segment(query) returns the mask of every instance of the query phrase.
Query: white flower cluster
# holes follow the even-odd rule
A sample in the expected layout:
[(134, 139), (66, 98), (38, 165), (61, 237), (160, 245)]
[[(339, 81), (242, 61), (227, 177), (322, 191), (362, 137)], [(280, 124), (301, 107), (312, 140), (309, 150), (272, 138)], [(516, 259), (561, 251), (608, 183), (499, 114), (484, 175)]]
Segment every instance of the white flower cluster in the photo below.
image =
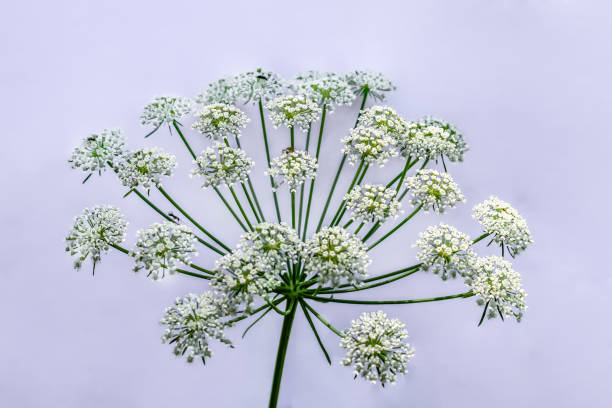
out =
[(396, 217), (401, 210), (401, 203), (396, 199), (397, 191), (391, 188), (387, 188), (383, 185), (375, 185), (367, 184), (363, 186), (356, 185), (344, 198), (346, 201), (346, 207), (352, 211), (351, 219), (355, 220), (359, 219), (368, 222), (383, 222), (389, 218)]
[(141, 186), (147, 190), (153, 185), (157, 186), (161, 185), (161, 176), (171, 176), (174, 168), (177, 166), (175, 156), (165, 152), (159, 148), (155, 147), (153, 148), (145, 148), (132, 152), (125, 157), (125, 161), (118, 167), (118, 176), (123, 185), (131, 189)]
[(217, 103), (234, 105), (238, 98), (237, 91), (237, 87), (234, 78), (223, 78), (209, 84), (206, 89), (195, 98), (196, 103), (203, 105), (217, 104)]
[(398, 152), (395, 146), (396, 142), (392, 136), (384, 130), (371, 127), (362, 126), (358, 126), (351, 130), (349, 134), (341, 140), (344, 145), (342, 150), (348, 157), (350, 163), (354, 164), (359, 160), (364, 160), (367, 164), (376, 163), (382, 167), (390, 157), (397, 156)]
[(288, 95), (279, 97), (269, 102), (266, 107), (270, 111), (270, 118), (276, 128), (282, 126), (286, 126), (290, 128), (300, 127), (303, 131), (307, 131), (311, 123), (317, 120), (321, 112), (321, 108), (316, 104), (308, 100), (305, 96)]
[(195, 357), (200, 357), (204, 364), (207, 357), (211, 357), (212, 354), (209, 347), (209, 339), (216, 339), (232, 347), (230, 340), (224, 337), (224, 329), (229, 325), (221, 320), (223, 316), (219, 304), (219, 299), (214, 297), (210, 291), (200, 295), (188, 294), (182, 298), (177, 298), (172, 306), (165, 309), (164, 315), (160, 322), (167, 327), (162, 337), (162, 342), (174, 345), (174, 355), (186, 357), (187, 362), (192, 363)]
[(100, 173), (109, 165), (113, 167), (122, 160), (125, 153), (125, 138), (121, 129), (105, 129), (100, 132), (93, 134), (84, 139), (80, 146), (75, 148), (69, 161), (73, 169), (80, 168), (86, 172), (93, 172), (97, 171)]
[(229, 147), (221, 143), (216, 143), (211, 147), (206, 148), (195, 161), (196, 167), (191, 173), (192, 176), (202, 176), (204, 179), (204, 187), (212, 186), (216, 187), (223, 184), (230, 186), (235, 183), (243, 181), (247, 179), (250, 170), (254, 163), (246, 154), (242, 149)]
[(95, 264), (101, 260), (101, 253), (106, 252), (111, 244), (118, 245), (124, 241), (127, 224), (123, 216), (117, 208), (109, 205), (101, 205), (90, 208), (85, 208), (80, 216), (75, 217), (73, 227), (66, 238), (67, 245), (65, 250), (76, 257), (74, 265), (77, 270), (87, 258), (91, 258), (95, 269)]
[(347, 349), (347, 353), (341, 364), (345, 366), (352, 366), (355, 377), (360, 376), (374, 384), (380, 382), (383, 386), (388, 383), (395, 384), (398, 374), (405, 374), (407, 370), (407, 365), (414, 355), (414, 349), (405, 341), (408, 335), (405, 325), (396, 319), (389, 319), (383, 311), (363, 313), (358, 320), (353, 320), (350, 328), (344, 330), (342, 339), (339, 347)]
[(140, 118), (143, 125), (147, 125), (149, 124), (155, 127), (158, 127), (165, 123), (171, 123), (178, 120), (192, 112), (192, 103), (188, 98), (171, 96), (161, 96), (153, 99), (153, 101), (146, 105)]
[(279, 274), (285, 269), (287, 260), (290, 263), (296, 263), (304, 253), (304, 245), (295, 230), (285, 223), (275, 223), (263, 222), (255, 226), (254, 230), (243, 235), (241, 241), (238, 245), (238, 248), (244, 250), (251, 248), (260, 253), (265, 261), (273, 266)]
[(511, 252), (512, 256), (526, 249), (528, 244), (533, 242), (529, 229), (525, 220), (518, 212), (507, 203), (492, 195), (489, 199), (475, 206), (473, 217), (483, 225), (485, 232), (493, 235), (495, 242), (501, 245), (505, 245)]
[(447, 158), (452, 162), (463, 160), (463, 155), (467, 150), (467, 146), (461, 134), (457, 132), (455, 128), (446, 122), (427, 117), (417, 121), (408, 123), (408, 133), (399, 142), (401, 153), (406, 157), (410, 156), (425, 159), (433, 160), (439, 157)]
[(513, 270), (511, 263), (498, 256), (489, 256), (487, 257), (479, 258), (476, 264), (476, 270), (473, 278), (467, 281), (475, 295), (479, 297), (477, 301), (479, 305), (485, 305), (488, 309), (488, 318), (494, 318), (499, 313), (503, 319), (504, 316), (513, 316), (520, 322), (524, 312), (527, 308), (525, 301), (527, 295), (522, 287), (521, 278), (520, 274)]
[(318, 166), (317, 160), (304, 151), (297, 150), (295, 151), (286, 151), (282, 156), (272, 159), (271, 166), (265, 173), (274, 179), (274, 190), (278, 189), (285, 182), (294, 193), (300, 185), (307, 179), (311, 179), (315, 177)]
[(166, 272), (170, 274), (174, 274), (179, 266), (190, 262), (190, 255), (198, 255), (194, 245), (195, 237), (189, 227), (168, 222), (162, 223), (155, 223), (145, 230), (141, 230), (137, 232), (137, 237), (136, 248), (134, 252), (136, 264), (133, 271), (137, 271), (144, 269), (148, 271), (148, 276), (155, 280), (163, 278)]
[(257, 104), (260, 100), (264, 103), (279, 96), (283, 93), (285, 86), (285, 81), (276, 74), (272, 72), (257, 69), (256, 71), (248, 72), (236, 76), (234, 80), (237, 96), (242, 99), (245, 104), (251, 102)]
[(414, 246), (420, 250), (416, 257), (422, 264), (421, 269), (427, 271), (431, 270), (435, 274), (439, 275), (444, 281), (450, 277), (455, 278), (457, 275), (465, 277), (469, 277), (473, 273), (475, 264), (477, 257), (476, 253), (471, 249), (472, 241), (470, 237), (451, 226), (444, 224), (437, 226), (429, 226), (426, 231), (419, 234), (419, 238), (416, 242)]
[(361, 111), (358, 122), (358, 125), (366, 127), (378, 129), (386, 132), (397, 141), (398, 141), (405, 137), (408, 131), (408, 122), (401, 117), (394, 109), (386, 106), (374, 106), (372, 107)]
[(307, 257), (305, 263), (305, 271), (319, 279), (320, 284), (336, 287), (345, 282), (352, 285), (358, 285), (367, 275), (367, 268), (371, 262), (367, 253), (367, 247), (358, 237), (341, 227), (327, 227), (316, 233), (306, 244)]
[(406, 188), (411, 192), (411, 203), (415, 206), (423, 205), (423, 209), (427, 211), (431, 209), (436, 212), (442, 213), (448, 208), (454, 207), (457, 203), (466, 201), (460, 189), (451, 176), (447, 173), (429, 169), (417, 170), (415, 175), (406, 179), (405, 184)]
[(338, 106), (345, 105), (351, 105), (355, 96), (349, 84), (342, 78), (335, 74), (329, 73), (320, 73), (316, 71), (310, 71), (307, 73), (297, 77), (292, 86), (299, 94), (303, 94), (310, 100), (321, 106), (325, 105), (330, 113)]
[(368, 96), (372, 96), (374, 99), (383, 100), (385, 99), (385, 94), (396, 89), (396, 86), (380, 72), (367, 71), (361, 70), (357, 70), (345, 75), (346, 82), (351, 86), (353, 92), (357, 95), (362, 95), (367, 92)]
[(232, 105), (221, 103), (217, 103), (204, 106), (197, 113), (198, 120), (191, 127), (212, 139), (217, 140), (224, 138), (229, 134), (233, 135), (240, 136), (242, 130), (250, 120), (244, 112)]

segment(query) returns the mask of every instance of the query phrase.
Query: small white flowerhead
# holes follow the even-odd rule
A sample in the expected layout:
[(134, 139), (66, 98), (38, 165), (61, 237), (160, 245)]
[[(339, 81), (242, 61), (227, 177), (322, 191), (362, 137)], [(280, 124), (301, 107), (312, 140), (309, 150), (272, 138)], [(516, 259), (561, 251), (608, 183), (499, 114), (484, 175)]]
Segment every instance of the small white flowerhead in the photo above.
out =
[(396, 89), (396, 86), (380, 72), (367, 71), (361, 70), (357, 70), (345, 75), (345, 79), (351, 87), (353, 92), (357, 95), (363, 95), (365, 94), (381, 101), (385, 99), (385, 94)]
[(304, 95), (310, 100), (322, 107), (325, 105), (328, 112), (332, 113), (336, 106), (351, 105), (355, 95), (351, 89), (350, 85), (342, 78), (335, 74), (327, 73), (319, 73), (315, 71), (311, 71), (301, 76), (298, 76), (291, 86), (297, 92)]
[(304, 253), (304, 245), (295, 230), (290, 227), (285, 223), (275, 223), (263, 222), (255, 226), (254, 231), (246, 233), (241, 238), (238, 248), (244, 250), (250, 248), (261, 254), (261, 258), (267, 262), (276, 269), (278, 274), (282, 273), (288, 263), (297, 263)]
[(467, 283), (471, 288), (474, 294), (479, 297), (477, 303), (484, 306), (483, 316), (488, 311), (487, 315), (489, 319), (494, 318), (499, 314), (502, 319), (506, 316), (514, 316), (519, 323), (527, 307), (525, 301), (527, 295), (522, 287), (521, 277), (520, 274), (513, 270), (511, 263), (498, 256), (490, 256), (477, 259), (474, 275), (472, 279), (468, 279)]
[(408, 123), (408, 133), (400, 139), (399, 146), (402, 154), (406, 157), (410, 156), (426, 160), (435, 160), (441, 158), (445, 167), (444, 162), (445, 158), (453, 162), (462, 161), (464, 153), (467, 151), (467, 145), (462, 136), (453, 125), (447, 122), (429, 117), (425, 117), (417, 121)]
[(238, 86), (235, 78), (223, 78), (209, 84), (204, 91), (197, 95), (195, 99), (196, 103), (203, 105), (218, 104), (216, 103), (228, 104), (232, 105), (236, 103), (238, 96)]
[(358, 285), (367, 275), (367, 268), (371, 262), (367, 253), (367, 247), (358, 237), (341, 227), (327, 227), (314, 234), (306, 244), (306, 250), (305, 271), (318, 279), (320, 284), (336, 287), (343, 283)]
[(524, 218), (513, 208), (506, 202), (492, 195), (488, 200), (476, 205), (473, 210), (473, 216), (484, 228), (485, 233), (491, 234), (495, 242), (509, 250), (511, 255), (513, 256), (526, 249), (528, 245), (533, 242), (530, 231)]
[(195, 237), (189, 227), (183, 225), (179, 225), (169, 222), (163, 223), (155, 223), (145, 230), (141, 230), (137, 232), (137, 238), (136, 247), (134, 251), (135, 260), (136, 264), (134, 268), (136, 272), (142, 269), (149, 271), (148, 276), (155, 280), (163, 278), (165, 273), (174, 274), (180, 265), (189, 263), (191, 255), (198, 255), (194, 245)]
[(347, 353), (341, 364), (345, 366), (352, 366), (355, 377), (360, 376), (374, 384), (379, 383), (383, 386), (387, 384), (395, 384), (398, 374), (405, 374), (407, 370), (407, 365), (414, 355), (414, 349), (405, 341), (408, 335), (405, 325), (396, 319), (389, 319), (383, 311), (363, 313), (358, 320), (353, 320), (350, 328), (344, 330), (342, 339), (340, 343), (341, 348), (347, 349)]
[(278, 264), (274, 262), (257, 248), (245, 247), (234, 251), (217, 260), (215, 266), (215, 275), (211, 282), (213, 289), (231, 302), (231, 307), (235, 309), (239, 306), (244, 306), (246, 311), (250, 311), (256, 296), (266, 296), (283, 282), (279, 276)]
[(318, 166), (317, 160), (304, 151), (295, 150), (297, 151), (286, 151), (282, 156), (272, 159), (271, 166), (265, 173), (274, 179), (274, 190), (278, 189), (285, 182), (294, 193), (300, 185), (307, 179), (311, 179), (315, 177)]
[(100, 174), (109, 166), (113, 167), (122, 161), (125, 154), (125, 138), (121, 129), (105, 129), (100, 132), (92, 134), (83, 140), (80, 146), (75, 148), (69, 161), (71, 168), (75, 169), (79, 168), (88, 173), (98, 172)]
[(396, 217), (401, 210), (401, 203), (396, 199), (397, 192), (395, 189), (387, 188), (383, 185), (373, 185), (367, 184), (363, 186), (355, 186), (344, 198), (346, 201), (346, 207), (352, 211), (351, 219), (369, 222), (383, 222), (390, 218)]
[(81, 215), (75, 217), (73, 227), (66, 238), (66, 251), (75, 257), (74, 268), (79, 269), (88, 257), (93, 261), (94, 272), (96, 263), (100, 261), (102, 253), (108, 251), (110, 245), (118, 245), (124, 241), (127, 224), (123, 216), (117, 208), (109, 205), (105, 205), (84, 209)]
[(153, 99), (153, 101), (146, 105), (140, 118), (142, 125), (151, 125), (156, 128), (160, 127), (163, 123), (171, 123), (179, 120), (192, 112), (192, 103), (188, 98), (172, 96), (161, 96)]
[(349, 134), (341, 140), (344, 145), (342, 151), (348, 156), (349, 162), (353, 164), (360, 160), (364, 160), (367, 164), (376, 163), (383, 166), (387, 161), (391, 157), (397, 156), (398, 152), (395, 146), (396, 142), (390, 134), (384, 130), (363, 126), (358, 126), (351, 130)]
[(141, 187), (148, 190), (151, 186), (160, 186), (162, 176), (171, 176), (174, 168), (177, 166), (175, 156), (165, 152), (159, 148), (156, 147), (152, 148), (144, 148), (130, 153), (126, 156), (125, 160), (118, 168), (118, 176), (123, 185), (131, 189)]
[(308, 100), (305, 96), (288, 95), (279, 97), (269, 102), (266, 107), (270, 111), (270, 118), (276, 128), (283, 126), (291, 128), (300, 127), (303, 131), (307, 131), (311, 123), (317, 120), (321, 112), (321, 108), (316, 104)]
[(419, 238), (414, 246), (420, 250), (416, 257), (422, 264), (421, 269), (427, 271), (431, 271), (435, 274), (439, 275), (444, 281), (450, 277), (455, 278), (457, 275), (465, 277), (471, 276), (474, 270), (477, 257), (474, 251), (471, 249), (472, 241), (470, 237), (451, 226), (444, 224), (437, 226), (429, 226), (426, 231), (419, 234)]
[(432, 210), (439, 213), (443, 213), (446, 209), (454, 207), (457, 203), (466, 201), (459, 187), (448, 173), (428, 169), (424, 169), (416, 172), (415, 176), (407, 178), (405, 182), (405, 186), (411, 194), (411, 202), (415, 207), (422, 205), (424, 210)]
[(250, 120), (244, 112), (232, 105), (220, 103), (213, 104), (204, 106), (197, 114), (198, 120), (191, 126), (196, 130), (214, 140), (219, 140), (230, 135), (240, 136), (242, 130)]
[(260, 100), (265, 103), (281, 95), (285, 87), (285, 81), (278, 75), (272, 72), (263, 70), (260, 68), (255, 71), (247, 72), (236, 76), (235, 80), (237, 96), (246, 104), (250, 102), (258, 105)]
[(242, 149), (229, 147), (221, 143), (216, 143), (211, 147), (205, 149), (195, 161), (196, 167), (191, 174), (194, 176), (200, 176), (204, 178), (204, 187), (212, 186), (217, 187), (223, 184), (230, 186), (237, 182), (241, 182), (247, 179), (250, 170), (254, 163), (246, 154)]
[(175, 300), (174, 305), (165, 309), (164, 315), (160, 322), (167, 327), (162, 338), (162, 343), (174, 344), (173, 353), (178, 356), (185, 356), (187, 362), (191, 363), (198, 356), (205, 365), (205, 359), (212, 356), (209, 346), (209, 339), (215, 339), (231, 347), (231, 341), (224, 336), (224, 329), (229, 326), (226, 322), (222, 321), (223, 315), (219, 304), (220, 299), (213, 296), (210, 291), (200, 295), (190, 294)]
[(401, 117), (394, 109), (386, 106), (375, 106), (361, 111), (358, 121), (358, 125), (366, 127), (378, 129), (387, 132), (391, 137), (397, 141), (402, 140), (406, 135), (408, 131), (408, 122)]

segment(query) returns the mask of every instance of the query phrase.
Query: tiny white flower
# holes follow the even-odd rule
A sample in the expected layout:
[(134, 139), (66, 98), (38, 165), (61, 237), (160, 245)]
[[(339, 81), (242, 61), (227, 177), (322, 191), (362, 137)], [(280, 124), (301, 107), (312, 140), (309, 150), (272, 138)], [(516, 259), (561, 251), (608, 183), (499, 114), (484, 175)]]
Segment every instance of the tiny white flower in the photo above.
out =
[(297, 77), (290, 87), (300, 94), (304, 95), (310, 100), (322, 107), (325, 105), (328, 112), (332, 113), (336, 106), (351, 105), (355, 97), (355, 95), (346, 81), (338, 75), (330, 73), (321, 73), (314, 71), (310, 71), (307, 73)]
[(203, 105), (218, 104), (216, 103), (228, 104), (232, 105), (236, 103), (238, 96), (238, 86), (235, 78), (223, 78), (209, 84), (204, 91), (197, 95), (195, 99), (196, 103)]
[(402, 154), (406, 157), (410, 156), (426, 160), (436, 160), (440, 157), (444, 161), (445, 157), (452, 162), (462, 161), (464, 153), (467, 151), (467, 145), (462, 136), (454, 126), (447, 122), (430, 117), (425, 117), (417, 121), (408, 122), (408, 131), (404, 137), (400, 138), (398, 145)]
[(141, 125), (151, 125), (156, 128), (165, 123), (171, 123), (179, 120), (192, 112), (192, 103), (188, 98), (173, 96), (161, 96), (153, 99), (153, 101), (146, 105), (141, 116)]
[(315, 177), (318, 166), (317, 160), (304, 151), (287, 151), (282, 156), (272, 159), (271, 166), (265, 173), (274, 179), (274, 189), (278, 189), (285, 182), (294, 193), (300, 185), (307, 179), (311, 179)]
[(348, 136), (344, 137), (341, 142), (344, 144), (342, 151), (348, 156), (349, 162), (353, 164), (360, 160), (369, 164), (376, 163), (382, 166), (387, 162), (390, 157), (398, 156), (398, 152), (395, 146), (396, 142), (393, 138), (387, 131), (372, 127), (358, 126), (351, 130)]
[(396, 141), (396, 143), (404, 138), (408, 131), (408, 122), (401, 117), (395, 110), (387, 106), (374, 106), (372, 107), (361, 111), (358, 121), (358, 125), (366, 127), (373, 128), (384, 131)]
[(285, 126), (291, 128), (300, 127), (303, 131), (307, 131), (311, 123), (317, 120), (321, 112), (321, 108), (316, 104), (310, 101), (304, 96), (287, 95), (279, 97), (269, 102), (266, 108), (271, 111), (270, 118), (275, 127)]
[(357, 70), (345, 75), (345, 79), (356, 95), (362, 95), (367, 92), (367, 95), (379, 100), (385, 100), (385, 94), (396, 89), (396, 86), (380, 72), (367, 71), (361, 70)]
[(235, 77), (234, 81), (236, 88), (236, 95), (246, 104), (250, 102), (254, 104), (258, 104), (260, 100), (265, 103), (281, 95), (285, 87), (285, 82), (281, 77), (274, 73), (269, 71), (264, 71), (260, 68), (255, 71), (243, 73)]
[(352, 211), (352, 220), (360, 220), (368, 222), (383, 222), (390, 218), (396, 218), (401, 209), (401, 203), (396, 199), (397, 192), (395, 189), (387, 188), (383, 185), (373, 185), (367, 184), (363, 186), (355, 186), (344, 198), (346, 201), (346, 207)]
[(416, 175), (406, 179), (405, 184), (407, 189), (411, 194), (411, 203), (415, 206), (422, 205), (424, 210), (432, 210), (439, 213), (443, 213), (448, 208), (453, 208), (457, 203), (466, 201), (459, 187), (448, 173), (427, 169), (416, 171)]
[(69, 161), (73, 169), (79, 168), (86, 172), (92, 173), (97, 171), (100, 175), (108, 166), (113, 167), (122, 161), (125, 154), (125, 138), (121, 129), (105, 129), (97, 133), (95, 133), (85, 138), (79, 147), (75, 148)]
[(130, 153), (126, 155), (125, 161), (118, 166), (118, 176), (123, 185), (131, 189), (138, 187), (149, 189), (152, 185), (156, 186), (160, 186), (162, 176), (171, 176), (174, 168), (177, 166), (175, 156), (165, 152), (161, 148), (154, 147), (152, 148), (144, 148)]
[(219, 140), (230, 135), (240, 136), (243, 129), (250, 120), (244, 112), (232, 105), (220, 103), (207, 105), (200, 109), (196, 115), (198, 119), (191, 127), (213, 140)]
[(200, 176), (204, 178), (204, 187), (212, 186), (217, 187), (223, 184), (230, 186), (238, 182), (245, 181), (254, 163), (246, 154), (242, 149), (229, 147), (221, 143), (216, 143), (211, 147), (205, 149), (195, 161), (196, 167), (191, 174), (194, 176)]

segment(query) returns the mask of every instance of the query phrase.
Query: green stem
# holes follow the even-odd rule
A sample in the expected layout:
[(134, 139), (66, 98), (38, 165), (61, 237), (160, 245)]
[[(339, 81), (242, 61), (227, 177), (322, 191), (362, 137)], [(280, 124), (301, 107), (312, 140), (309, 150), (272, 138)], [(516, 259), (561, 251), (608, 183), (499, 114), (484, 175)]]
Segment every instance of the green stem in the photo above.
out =
[(485, 233), (475, 239), (473, 241), (472, 245), (477, 243), (478, 242), (482, 240), (492, 234), (488, 233)]
[(239, 209), (239, 210), (251, 231), (253, 230), (253, 227), (248, 218), (239, 200), (232, 186), (228, 186), (233, 198)]
[[(304, 193), (305, 187), (305, 183), (302, 183), (300, 189), (300, 200), (299, 207), (298, 230), (298, 236), (302, 235), (301, 234), (303, 210)], [(305, 150), (307, 154), (309, 150), (310, 135), (311, 133), (311, 125), (310, 125), (307, 132), (306, 140), (305, 145)]]
[[(363, 280), (362, 284), (363, 283), (367, 283), (391, 277), (405, 272), (414, 270), (418, 270), (422, 265), (421, 263), (414, 265), (384, 274)], [(334, 290), (350, 287), (354, 287), (354, 284), (343, 284), (335, 288), (329, 287), (319, 288), (318, 291), (321, 292), (328, 292)], [(308, 285), (317, 282), (316, 278), (302, 283), (300, 286)]]
[[(330, 203), (338, 181), (339, 177), (341, 173), (347, 157), (345, 153), (341, 160), (333, 181), (332, 185), (325, 204), (316, 229), (316, 232), (320, 231), (323, 223)], [(361, 114), (361, 112), (364, 108), (369, 91), (364, 89), (363, 97), (360, 108), (355, 122), (354, 129), (357, 125)]]
[[(258, 102), (260, 116), (262, 128), (264, 142), (268, 167), (270, 169), (271, 163), (267, 135), (263, 110), (263, 105), (261, 99)], [(281, 217), (280, 212), (277, 195), (276, 191), (274, 189), (274, 184), (272, 176), (269, 176), (270, 182), (272, 189), (273, 198), (274, 200), (277, 217), (279, 224), (281, 221)]]
[[(304, 241), (307, 233), (310, 212), (313, 195), (314, 186), (316, 178), (312, 178), (310, 182), (309, 194), (308, 197), (306, 211), (303, 233), (302, 238)], [(318, 161), (321, 145), (325, 122), (327, 109), (327, 106), (324, 104), (322, 108), (321, 122), (320, 127), (315, 157)]]
[(327, 298), (308, 295), (304, 295), (304, 297), (324, 303), (329, 303), (327, 302), (336, 303), (356, 304), (371, 305), (394, 304), (407, 304), (431, 302), (451, 299), (460, 298), (468, 298), (474, 296), (473, 292), (469, 291), (463, 293), (452, 295), (437, 297), (417, 299), (400, 300), (380, 301), (355, 300), (349, 299), (343, 299)]
[(175, 119), (173, 122), (174, 129), (175, 128), (186, 147), (194, 160), (196, 160), (196, 156), (192, 149), (188, 143)]
[(269, 408), (276, 408), (277, 406), (285, 359), (296, 310), (296, 301), (288, 301), (286, 307), (286, 311), (290, 312), (283, 318), (283, 322), (279, 342), (275, 366), (272, 385), (270, 395)]
[(324, 354), (326, 359), (331, 366), (331, 360), (327, 351), (324, 346), (324, 345), (312, 320), (303, 300), (301, 299), (300, 298), (299, 302), (305, 316), (311, 328), (320, 347)]
[[(349, 192), (352, 190), (360, 175), (364, 165), (364, 160), (361, 160), (350, 185), (347, 191)], [(330, 224), (330, 226), (334, 226), (347, 200), (343, 199), (340, 204)]]
[(375, 247), (391, 235), (400, 228), (407, 222), (415, 215), (420, 211), (423, 206), (423, 204), (421, 204), (409, 215), (397, 225), (390, 231), (378, 240), (368, 248), (368, 252), (369, 251)]
[(316, 317), (327, 327), (333, 332), (339, 336), (339, 337), (343, 337), (343, 334), (326, 320), (315, 310), (309, 305), (305, 302), (303, 302), (303, 305)]
[(262, 222), (257, 211), (246, 188), (243, 181), (242, 183), (241, 181), (241, 186), (245, 196), (247, 199), (249, 205), (254, 215), (257, 222), (258, 223)]
[(237, 215), (231, 207), (225, 198), (222, 194), (218, 189), (217, 187), (213, 187), (215, 191), (219, 197), (233, 216), (240, 226), (245, 232), (248, 232), (248, 230), (241, 221)]
[[(261, 220), (265, 222), (265, 217), (262, 210), (256, 193), (252, 184), (252, 182), (249, 174), (247, 174), (247, 183), (249, 187), (249, 189), (253, 197), (253, 199), (258, 210), (260, 217)], [(239, 141), (239, 137), (235, 134), (235, 140), (237, 147), (241, 149), (241, 146)]]
[(354, 292), (365, 290), (385, 285), (404, 278), (418, 272), (418, 268), (417, 270), (412, 270), (399, 275), (387, 280), (373, 284), (352, 289), (335, 290), (327, 291), (319, 291), (320, 294), (336, 294)]

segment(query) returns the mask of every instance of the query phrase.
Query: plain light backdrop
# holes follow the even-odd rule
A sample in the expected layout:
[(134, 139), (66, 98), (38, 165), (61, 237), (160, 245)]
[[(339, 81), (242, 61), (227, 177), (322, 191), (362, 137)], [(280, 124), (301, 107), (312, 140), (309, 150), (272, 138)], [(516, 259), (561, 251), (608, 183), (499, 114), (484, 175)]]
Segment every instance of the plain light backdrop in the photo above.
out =
[[(75, 215), (87, 206), (103, 203), (118, 205), (130, 220), (127, 245), (132, 245), (136, 230), (159, 219), (134, 197), (122, 198), (124, 190), (110, 173), (81, 185), (83, 173), (70, 170), (67, 161), (72, 149), (91, 132), (117, 125), (125, 130), (130, 148), (158, 145), (175, 153), (180, 163), (176, 177), (165, 185), (187, 208), (227, 242), (236, 243), (240, 232), (214, 196), (186, 176), (192, 164), (178, 140), (163, 129), (146, 141), (138, 119), (143, 105), (156, 95), (169, 93), (193, 96), (213, 79), (263, 66), (288, 78), (305, 69), (333, 70), (372, 69), (384, 72), (398, 84), (386, 102), (409, 119), (432, 113), (458, 125), (471, 146), (464, 163), (448, 167), (469, 200), (444, 216), (420, 216), (373, 253), (372, 274), (415, 263), (412, 246), (419, 231), (443, 220), (477, 237), (480, 228), (471, 218), (471, 207), (494, 193), (515, 206), (527, 219), (536, 242), (513, 263), (522, 274), (530, 305), (523, 322), (492, 320), (476, 328), (482, 310), (471, 299), (383, 308), (406, 323), (416, 353), (408, 374), (387, 390), (358, 379), (338, 363), (344, 354), (334, 333), (320, 329), (334, 362), (328, 367), (302, 315), (298, 315), (290, 342), (280, 398), (280, 407), (540, 407), (611, 407), (612, 332), (609, 313), (612, 288), (609, 239), (611, 86), (611, 11), (605, 2), (571, 0), (361, 1), (222, 1), (21, 1), (0, 6), (0, 73), (2, 132), (0, 187), (2, 270), (0, 274), (0, 405), (6, 407), (166, 407), (170, 406), (261, 407), (267, 403), (281, 319), (271, 314), (243, 340), (239, 338), (245, 323), (229, 332), (237, 348), (230, 350), (217, 343), (210, 363), (189, 365), (160, 343), (162, 310), (178, 296), (207, 289), (205, 282), (175, 275), (157, 283), (131, 271), (131, 261), (118, 252), (106, 255), (93, 277), (87, 268), (75, 272), (62, 243)], [(317, 215), (340, 156), (340, 139), (352, 125), (358, 107), (341, 108), (328, 119), (313, 214)], [(465, 290), (461, 281), (443, 282), (434, 275), (421, 273), (391, 286), (359, 294), (360, 299), (393, 299), (445, 295)], [(253, 119), (242, 140), (257, 165), (253, 178), (270, 219), (274, 212), (264, 176), (264, 152), (254, 108), (246, 108)], [(328, 304), (317, 308), (340, 329), (363, 311), (379, 308)], [(381, 183), (400, 167), (399, 160), (366, 178)], [(271, 133), (276, 154), (289, 143), (286, 130)], [(203, 249), (197, 262), (210, 267), (215, 259)], [(209, 143), (191, 131), (188, 136), (199, 150)]]

